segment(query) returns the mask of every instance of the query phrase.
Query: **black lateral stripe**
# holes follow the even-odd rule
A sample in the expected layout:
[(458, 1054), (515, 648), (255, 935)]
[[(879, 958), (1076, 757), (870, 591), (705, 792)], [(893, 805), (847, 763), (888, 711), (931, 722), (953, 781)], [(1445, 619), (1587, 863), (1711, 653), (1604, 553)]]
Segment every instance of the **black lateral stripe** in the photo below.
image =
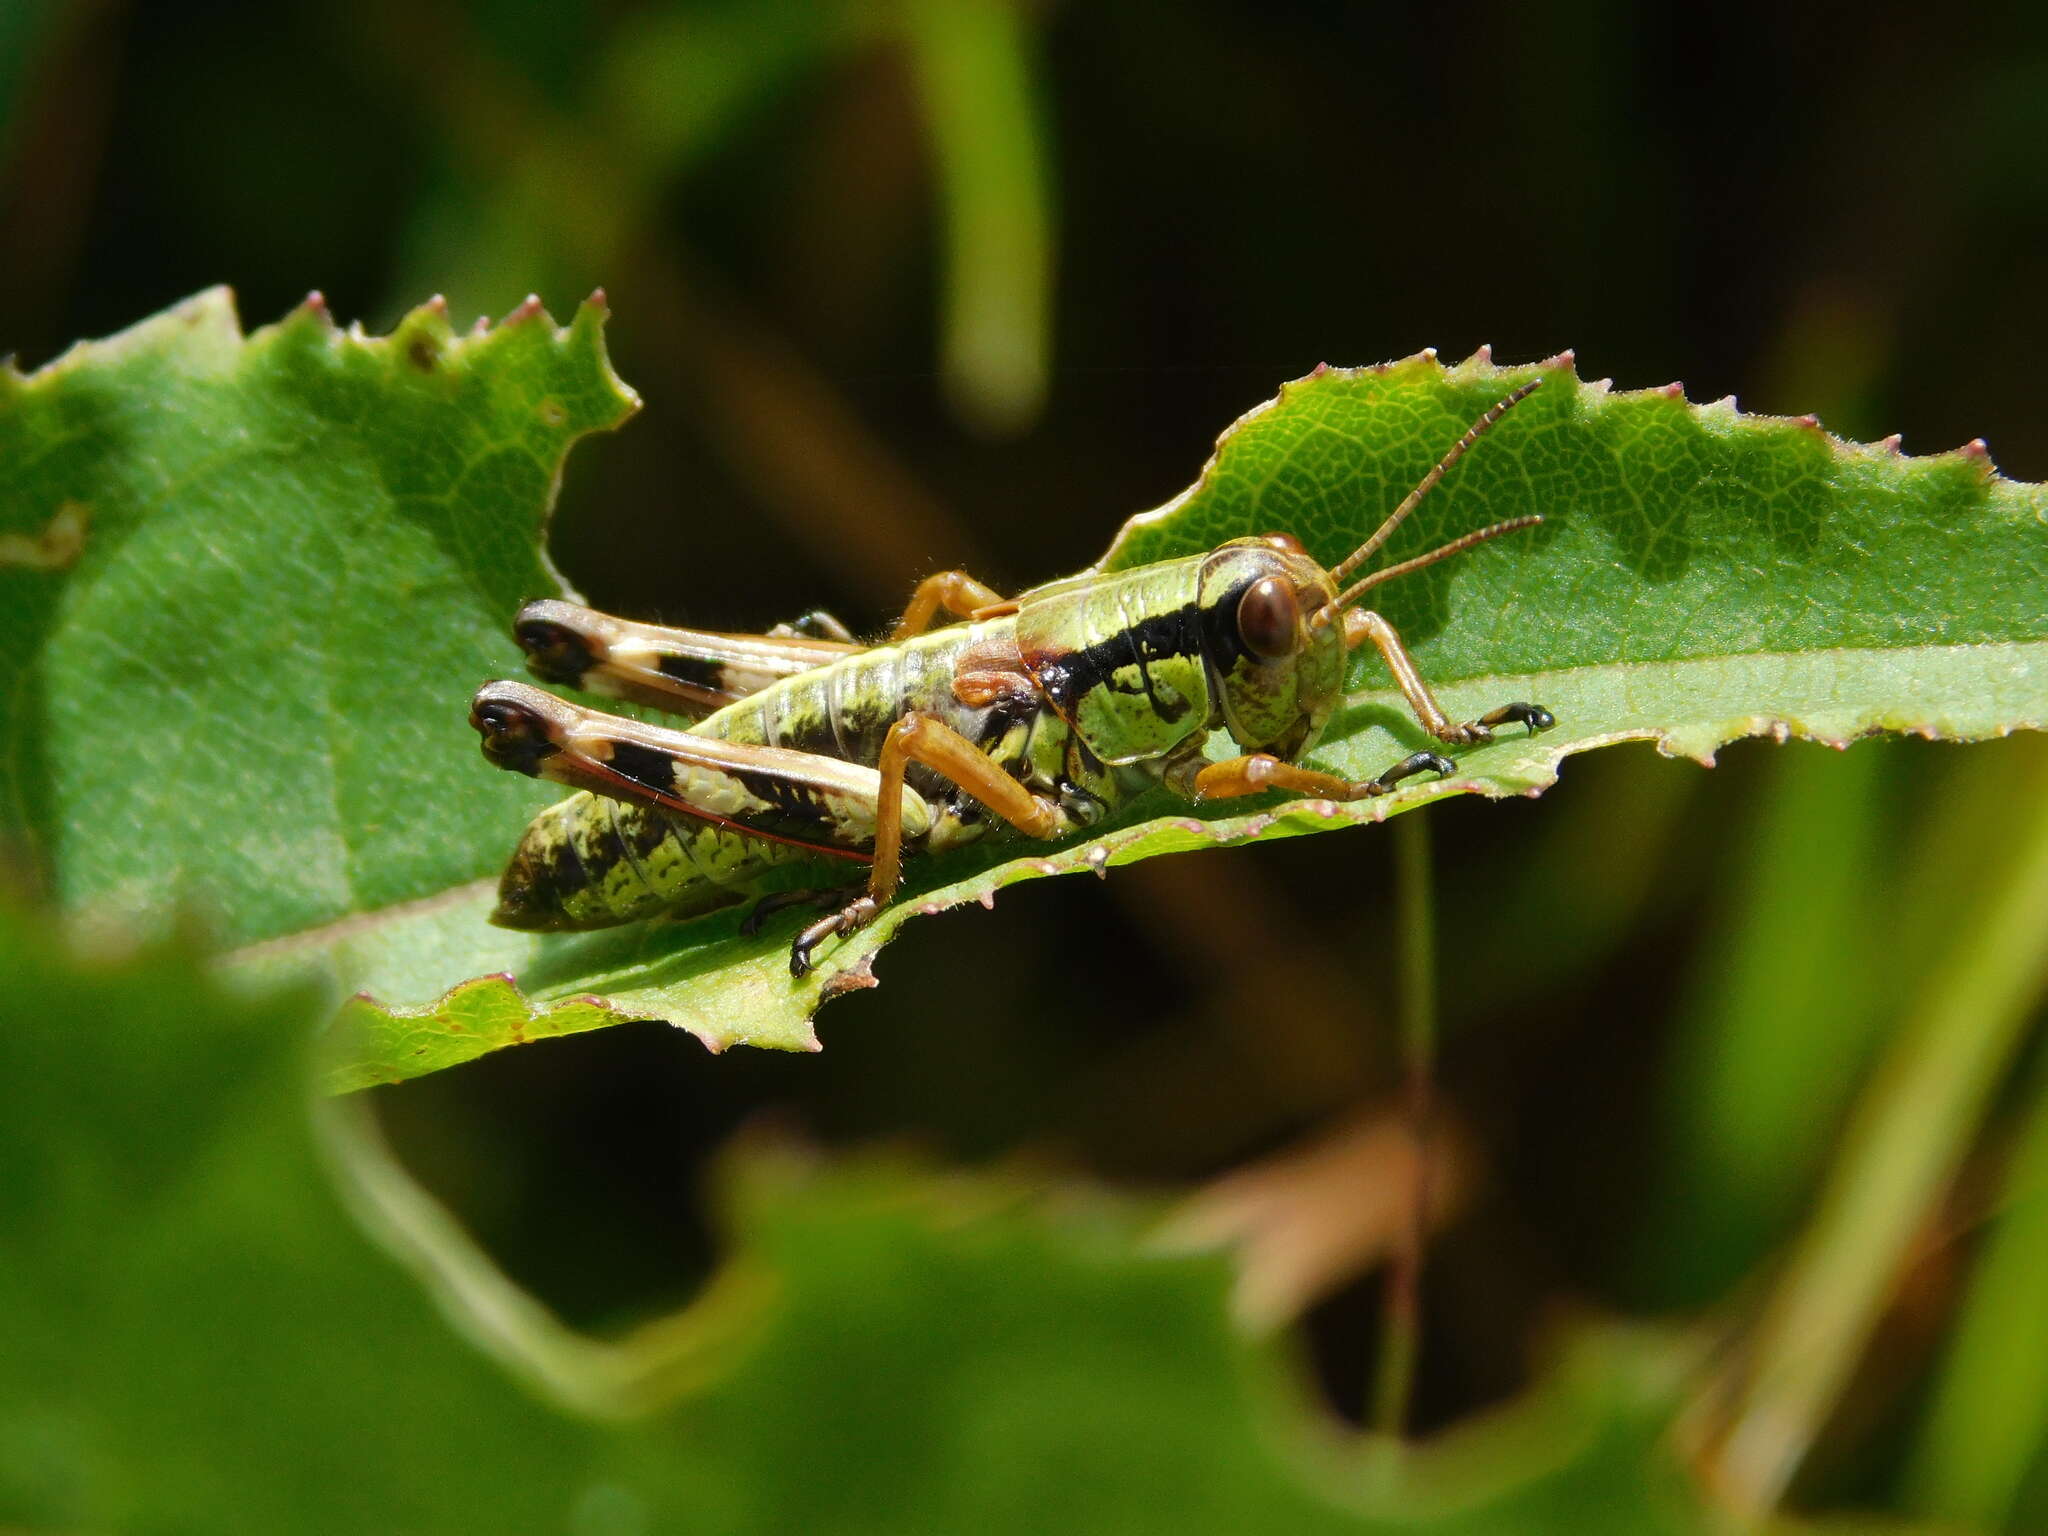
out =
[[(1155, 660), (1198, 656), (1204, 649), (1205, 627), (1202, 606), (1192, 602), (1166, 613), (1151, 615), (1040, 669), (1040, 683), (1063, 712), (1093, 688), (1106, 686), (1117, 692), (1148, 696), (1163, 718), (1176, 721), (1187, 709), (1186, 700), (1166, 706), (1153, 688), (1148, 662)], [(1111, 681), (1117, 668), (1136, 664), (1141, 681), (1136, 687), (1118, 687)], [(1224, 607), (1233, 616), (1227, 625), (1235, 638), (1234, 606), (1226, 598)]]
[(1249, 654), (1243, 644), (1236, 615), (1244, 595), (1261, 577), (1257, 575), (1248, 575), (1228, 588), (1201, 618), (1201, 627), (1208, 660), (1218, 675), (1227, 675), (1239, 660)]

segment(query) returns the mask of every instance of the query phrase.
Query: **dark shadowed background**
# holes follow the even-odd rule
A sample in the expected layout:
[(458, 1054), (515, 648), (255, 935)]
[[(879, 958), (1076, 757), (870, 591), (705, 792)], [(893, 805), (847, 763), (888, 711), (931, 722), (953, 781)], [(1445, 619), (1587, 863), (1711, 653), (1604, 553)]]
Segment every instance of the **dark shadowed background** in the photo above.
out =
[[(615, 365), (646, 401), (634, 422), (572, 454), (551, 546), (566, 579), (601, 608), (715, 628), (755, 629), (821, 606), (872, 632), (925, 572), (962, 565), (1006, 592), (1086, 565), (1124, 517), (1184, 488), (1222, 427), (1310, 367), (1490, 345), (1513, 363), (1574, 348), (1585, 376), (1685, 389), (1930, 453), (1982, 435), (2008, 475), (2048, 477), (2037, 341), (2048, 329), (2048, 26), (2036, 9), (1347, 3), (596, 3), (134, 4), (17, 0), (0, 11), (0, 347), (29, 365), (222, 281), (253, 328), (319, 288), (337, 316), (378, 332), (434, 292), (466, 323), (538, 293), (559, 318), (603, 286)], [(1730, 748), (1712, 773), (1632, 747), (1573, 761), (1541, 802), (1454, 802), (1433, 812), (1446, 1037), (1438, 1092), (1461, 1151), (1461, 1209), (1433, 1255), (1419, 1418), (1448, 1423), (1522, 1385), (1546, 1325), (1587, 1310), (1683, 1314), (1739, 1293), (1807, 1211), (1847, 1100), (1883, 1035), (1886, 952), (1807, 954), (1804, 923), (1932, 880), (1925, 806), (2006, 774), (2027, 742), (1959, 750), (1920, 743)], [(690, 1296), (713, 1254), (699, 1176), (713, 1151), (749, 1124), (831, 1145), (898, 1138), (944, 1160), (1010, 1160), (1172, 1191), (1382, 1114), (1395, 1097), (1391, 839), (1375, 829), (1020, 886), (997, 905), (915, 923), (879, 966), (884, 986), (830, 1007), (818, 1057), (706, 1053), (664, 1025), (606, 1029), (379, 1092), (405, 1155), (520, 1278), (577, 1324), (616, 1328)], [(1960, 1287), (1976, 1218), (1963, 1214), (1913, 1280), (1800, 1492), (1813, 1504), (1886, 1502)], [(1379, 1280), (1361, 1273), (1309, 1311), (1310, 1355), (1337, 1411), (1359, 1413)], [(2013, 1529), (2048, 1519), (2040, 1470)]]

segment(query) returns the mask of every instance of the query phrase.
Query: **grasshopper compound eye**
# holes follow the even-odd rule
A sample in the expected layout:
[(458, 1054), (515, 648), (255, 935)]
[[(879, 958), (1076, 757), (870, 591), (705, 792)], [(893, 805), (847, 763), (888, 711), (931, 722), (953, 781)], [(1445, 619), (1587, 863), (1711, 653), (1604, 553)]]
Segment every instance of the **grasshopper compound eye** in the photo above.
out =
[(1256, 581), (1245, 592), (1238, 606), (1237, 621), (1240, 638), (1248, 651), (1263, 661), (1277, 661), (1292, 655), (1299, 649), (1299, 611), (1293, 586), (1282, 578), (1270, 576)]

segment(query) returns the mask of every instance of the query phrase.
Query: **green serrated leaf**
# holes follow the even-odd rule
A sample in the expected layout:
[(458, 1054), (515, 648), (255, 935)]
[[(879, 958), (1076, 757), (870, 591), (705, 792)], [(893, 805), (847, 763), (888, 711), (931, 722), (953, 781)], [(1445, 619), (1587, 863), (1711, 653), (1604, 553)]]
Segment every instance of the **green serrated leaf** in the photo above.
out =
[(65, 906), (117, 918), (184, 900), (200, 906), (233, 942), (264, 941), (427, 896), (490, 871), (506, 828), (547, 800), (545, 789), (479, 771), (460, 705), (464, 687), (518, 667), (505, 622), (521, 599), (560, 590), (538, 542), (568, 446), (623, 420), (637, 405), (604, 358), (600, 298), (559, 331), (533, 301), (493, 328), (458, 337), (438, 301), (412, 312), (387, 339), (337, 329), (316, 296), (280, 323), (243, 337), (227, 289), (212, 289), (107, 341), (83, 343), (31, 376), (0, 370), (0, 823), (33, 848)]
[[(1568, 361), (1504, 370), (1482, 356), (1448, 369), (1426, 355), (1367, 370), (1319, 370), (1234, 426), (1191, 491), (1125, 526), (1102, 566), (1114, 571), (1250, 533), (1286, 529), (1333, 562), (1365, 535), (1481, 410), (1537, 371), (1547, 384), (1482, 442), (1394, 540), (1390, 560), (1497, 519), (1540, 510), (1547, 524), (1381, 590), (1454, 714), (1525, 696), (1555, 711), (1558, 729), (1461, 753), (1459, 776), (1370, 802), (1240, 801), (1194, 809), (1154, 796), (1093, 837), (1043, 849), (993, 844), (915, 867), (902, 899), (801, 983), (785, 974), (788, 925), (743, 938), (736, 914), (569, 937), (508, 934), (485, 924), (489, 878), (548, 789), (480, 765), (462, 705), (479, 680), (519, 670), (504, 626), (521, 599), (558, 589), (537, 537), (569, 444), (633, 408), (604, 359), (599, 305), (558, 330), (530, 303), (496, 328), (459, 338), (430, 304), (381, 340), (335, 329), (317, 302), (243, 339), (225, 292), (213, 292), (28, 376), (0, 374), (0, 817), (41, 855), (69, 907), (119, 915), (191, 900), (212, 911), (252, 972), (317, 965), (362, 997), (337, 1034), (334, 1086), (401, 1079), (511, 1044), (636, 1016), (672, 1019), (708, 1044), (816, 1049), (810, 1016), (834, 992), (872, 984), (871, 960), (904, 921), (1046, 874), (1095, 872), (1154, 855), (1374, 821), (1454, 793), (1537, 793), (1568, 754), (1632, 738), (1704, 759), (1731, 737), (1766, 732), (1842, 743), (1880, 729), (1966, 740), (2048, 722), (2048, 499), (1997, 476), (1980, 444), (1925, 460), (1834, 440), (1809, 421), (1742, 417), (1729, 401), (1695, 408), (1674, 388), (1623, 394), (1578, 381)], [(1360, 657), (1353, 694), (1312, 761), (1368, 778), (1424, 741), (1372, 656)]]
[[(1553, 782), (1565, 755), (1637, 738), (1707, 762), (1724, 742), (1746, 735), (1802, 736), (1839, 745), (1881, 730), (1965, 741), (2048, 724), (2048, 496), (1997, 476), (1981, 444), (1925, 459), (1833, 439), (1810, 420), (1743, 417), (1729, 401), (1694, 407), (1674, 388), (1627, 393), (1579, 381), (1568, 360), (1504, 370), (1482, 356), (1448, 369), (1426, 354), (1374, 369), (1317, 371), (1235, 424), (1190, 492), (1126, 525), (1101, 566), (1113, 572), (1261, 531), (1290, 530), (1331, 563), (1360, 541), (1482, 410), (1538, 371), (1546, 386), (1502, 423), (1404, 527), (1386, 556), (1393, 561), (1480, 525), (1538, 510), (1546, 525), (1382, 589), (1384, 611), (1402, 628), (1453, 714), (1469, 717), (1509, 698), (1534, 698), (1557, 713), (1558, 729), (1535, 740), (1514, 736), (1460, 754), (1460, 775), (1366, 803), (1238, 802), (1192, 809), (1155, 797), (1106, 833), (1020, 855), (1015, 845), (976, 850), (914, 869), (902, 899), (870, 929), (829, 953), (819, 976), (793, 984), (783, 970), (787, 929), (744, 940), (734, 915), (592, 936), (496, 937), (473, 949), (474, 969), (510, 972), (529, 1003), (522, 1037), (599, 1024), (590, 995), (624, 1015), (672, 1019), (716, 1050), (737, 1043), (815, 1050), (809, 1015), (834, 992), (871, 984), (870, 962), (904, 921), (1043, 875), (1094, 872), (1159, 854), (1368, 823), (1453, 794), (1532, 795)], [(480, 1053), (478, 1036), (447, 1032), (444, 1004), (407, 1004), (458, 978), (394, 934), (361, 943), (358, 974), (380, 1003), (360, 1006), (335, 1086), (402, 1077)], [(1354, 694), (1311, 761), (1357, 779), (1426, 743), (1372, 655), (1358, 660)], [(434, 919), (467, 928), (488, 906), (479, 890)], [(515, 989), (498, 982), (492, 1006), (508, 1008)]]

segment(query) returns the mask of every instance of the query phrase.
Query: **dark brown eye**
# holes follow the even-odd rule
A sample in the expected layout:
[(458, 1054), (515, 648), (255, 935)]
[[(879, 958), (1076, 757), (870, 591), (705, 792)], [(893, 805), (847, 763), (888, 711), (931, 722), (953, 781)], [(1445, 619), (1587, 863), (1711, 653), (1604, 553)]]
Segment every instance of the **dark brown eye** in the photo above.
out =
[(1256, 582), (1246, 590), (1237, 610), (1237, 620), (1240, 637), (1246, 649), (1262, 660), (1273, 661), (1292, 655), (1297, 648), (1299, 619), (1294, 590), (1291, 584), (1278, 577), (1266, 577)]

